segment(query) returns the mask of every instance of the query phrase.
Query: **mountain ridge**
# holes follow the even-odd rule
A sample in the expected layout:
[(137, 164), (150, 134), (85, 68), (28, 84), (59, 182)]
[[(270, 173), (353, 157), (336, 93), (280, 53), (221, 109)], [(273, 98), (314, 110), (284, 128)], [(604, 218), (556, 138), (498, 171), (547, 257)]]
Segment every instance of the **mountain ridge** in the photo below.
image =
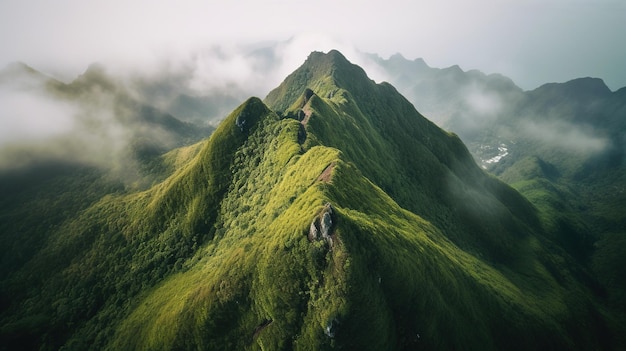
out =
[[(327, 143), (343, 151), (348, 157), (368, 160), (373, 158), (365, 155), (379, 155), (377, 159), (382, 165), (364, 163), (360, 164), (367, 176), (379, 184), (387, 191), (393, 191), (393, 182), (399, 181), (384, 175), (390, 170), (399, 170), (404, 168), (419, 169), (419, 164), (414, 155), (424, 155), (431, 159), (430, 162), (444, 164), (446, 172), (452, 171), (452, 176), (457, 178), (461, 174), (470, 179), (479, 177), (482, 173), (474, 164), (466, 148), (457, 137), (441, 130), (414, 110), (413, 106), (392, 87), (386, 83), (376, 84), (372, 81), (364, 80), (360, 90), (364, 97), (378, 95), (393, 96), (393, 100), (379, 99), (367, 99), (360, 107), (350, 110), (353, 116), (362, 116), (364, 111), (370, 118), (365, 120), (355, 121), (359, 126), (350, 138), (334, 134), (334, 140)], [(425, 171), (412, 176), (419, 180), (410, 182), (414, 194), (422, 198), (426, 193), (431, 199), (443, 195), (432, 191), (434, 189), (447, 189), (446, 179), (434, 184)], [(330, 101), (338, 100), (340, 105), (350, 107), (351, 96), (344, 97), (342, 88), (338, 87)], [(414, 200), (409, 197), (401, 198), (406, 191), (396, 191), (394, 198), (405, 206), (414, 211), (418, 208), (413, 205)], [(381, 155), (381, 151), (391, 155), (397, 153), (405, 165), (389, 163), (389, 159)], [(327, 135), (333, 135), (332, 125), (320, 124), (321, 129), (317, 134), (323, 139)], [(390, 148), (376, 143), (378, 138), (372, 138), (371, 135), (377, 135), (393, 146)], [(332, 117), (331, 107), (325, 104), (319, 108), (325, 110), (323, 114)], [(413, 118), (410, 124), (397, 119), (405, 115)], [(307, 130), (316, 127), (315, 118), (311, 118)], [(381, 110), (379, 106), (400, 106), (393, 109)], [(306, 72), (308, 68), (306, 62), (301, 69)], [(410, 172), (406, 170), (398, 171), (402, 175)], [(310, 104), (323, 100), (312, 99)], [(421, 209), (422, 213), (431, 212), (426, 209)], [(449, 195), (450, 201), (454, 203), (453, 196)], [(431, 186), (419, 186), (420, 182)], [(437, 214), (431, 213), (429, 216), (435, 218)], [(284, 81), (290, 82), (292, 75)], [(322, 96), (329, 93), (322, 90)], [(281, 90), (280, 87), (269, 95)], [(299, 75), (297, 70), (293, 76)], [(472, 186), (482, 186), (476, 183)], [(269, 105), (273, 106), (270, 98)], [(387, 136), (394, 135), (394, 139)], [(408, 173), (405, 179), (409, 179)], [(412, 144), (418, 145), (409, 147)]]
[(105, 349), (443, 349), (466, 348), (499, 349), (578, 349), (619, 347), (618, 331), (611, 314), (603, 309), (585, 270), (548, 238), (541, 212), (513, 189), (479, 169), (459, 137), (442, 130), (424, 117), (388, 83), (377, 84), (336, 50), (327, 54), (314, 53), (263, 101), (251, 97), (228, 115), (209, 139), (196, 146), (181, 167), (150, 189), (109, 195), (49, 233), (45, 248), (3, 282), (2, 299), (10, 302), (0, 313), (1, 337), (6, 345), (76, 349), (91, 347)]
[[(437, 93), (430, 95), (416, 95), (410, 99), (419, 107), (424, 105), (432, 111), (433, 118), (445, 112), (456, 117), (440, 124), (459, 134), (483, 168), (507, 182), (531, 201), (548, 220), (546, 224), (552, 240), (571, 254), (597, 278), (605, 291), (606, 299), (613, 310), (625, 310), (624, 287), (613, 282), (620, 280), (621, 273), (617, 268), (622, 262), (617, 253), (623, 250), (624, 225), (626, 218), (617, 208), (626, 207), (626, 198), (622, 189), (626, 183), (623, 176), (626, 163), (623, 135), (626, 118), (626, 101), (623, 88), (612, 92), (599, 78), (578, 78), (562, 83), (549, 83), (530, 91), (509, 95), (487, 89), (480, 81), (472, 94), (464, 93), (464, 86), (440, 88), (446, 84), (431, 80), (430, 90)], [(450, 106), (451, 96), (459, 96), (461, 103), (457, 106)]]

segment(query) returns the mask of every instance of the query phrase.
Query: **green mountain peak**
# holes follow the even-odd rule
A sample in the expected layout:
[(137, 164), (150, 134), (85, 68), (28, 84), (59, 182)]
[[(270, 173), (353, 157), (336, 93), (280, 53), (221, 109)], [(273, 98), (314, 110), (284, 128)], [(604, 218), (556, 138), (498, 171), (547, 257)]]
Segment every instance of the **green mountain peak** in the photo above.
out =
[(315, 52), (264, 100), (250, 98), (233, 111), (208, 139), (191, 148), (173, 152), (181, 166), (166, 179), (146, 191), (108, 195), (50, 232), (46, 246), (27, 264), (5, 280), (13, 283), (1, 291), (6, 307), (0, 315), (3, 344), (16, 345), (27, 340), (33, 348), (170, 349), (318, 350), (339, 349), (407, 350), (418, 349), (599, 349), (613, 342), (609, 320), (575, 262), (547, 239), (544, 219), (525, 198), (478, 167), (459, 138), (439, 128), (425, 118), (389, 84), (372, 82), (361, 68), (348, 62), (337, 50), (326, 54)]
[(266, 104), (276, 111), (284, 111), (290, 108), (292, 103), (303, 93), (304, 88), (312, 89), (317, 95), (324, 97), (330, 97), (335, 94), (338, 89), (342, 89), (350, 91), (359, 86), (375, 84), (367, 76), (363, 69), (351, 63), (338, 51), (334, 50), (327, 53), (319, 52), (312, 52), (304, 63), (295, 71), (291, 74), (275, 89), (269, 93), (265, 100)]

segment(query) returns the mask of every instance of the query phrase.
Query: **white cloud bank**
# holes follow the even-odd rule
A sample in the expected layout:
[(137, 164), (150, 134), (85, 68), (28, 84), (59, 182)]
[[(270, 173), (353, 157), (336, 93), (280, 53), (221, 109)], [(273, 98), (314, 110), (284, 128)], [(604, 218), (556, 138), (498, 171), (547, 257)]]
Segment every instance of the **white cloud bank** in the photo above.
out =
[(430, 1), (391, 0), (382, 2), (332, 1), (328, 0), (306, 1), (269, 0), (265, 1), (230, 1), (181, 0), (176, 2), (137, 0), (97, 0), (93, 1), (65, 0), (3, 0), (0, 5), (0, 67), (12, 61), (20, 60), (52, 73), (73, 77), (93, 61), (100, 61), (106, 64), (144, 63), (164, 54), (174, 52), (190, 52), (213, 45), (240, 45), (272, 40), (284, 40), (302, 35), (321, 35), (347, 42), (365, 52), (375, 52), (384, 57), (399, 52), (410, 58), (424, 57), (434, 67), (447, 67), (457, 63), (465, 69), (479, 69), (487, 73), (499, 72), (512, 78), (526, 90), (551, 81), (559, 82), (582, 76), (601, 77), (613, 90), (626, 85), (626, 71), (622, 68), (626, 58), (626, 46), (622, 45), (622, 33), (626, 32), (626, 2), (607, 0), (592, 1), (584, 0), (513, 0), (509, 1), (479, 0), (469, 2), (464, 0)]

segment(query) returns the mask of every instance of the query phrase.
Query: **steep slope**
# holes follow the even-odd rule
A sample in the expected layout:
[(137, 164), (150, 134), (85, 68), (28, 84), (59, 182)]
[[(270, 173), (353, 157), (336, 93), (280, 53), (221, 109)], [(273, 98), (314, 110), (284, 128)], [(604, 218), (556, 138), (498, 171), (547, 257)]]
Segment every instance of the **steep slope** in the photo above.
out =
[[(623, 91), (611, 92), (600, 79), (582, 78), (559, 84), (548, 84), (526, 93), (525, 97), (509, 116), (503, 117), (501, 122), (494, 125), (496, 130), (505, 131), (509, 140), (508, 155), (489, 169), (519, 190), (539, 207), (558, 214), (557, 242), (565, 247), (583, 263), (603, 272), (605, 277), (601, 279), (605, 286), (614, 286), (613, 281), (621, 275), (614, 268), (602, 267), (597, 262), (605, 262), (609, 266), (616, 266), (620, 260), (606, 260), (606, 248), (610, 246), (623, 250), (623, 241), (626, 216), (622, 210), (626, 204), (626, 194), (623, 190), (626, 185), (626, 150), (624, 146), (624, 136), (626, 116), (626, 99)], [(550, 175), (535, 174), (527, 171), (528, 158), (535, 158), (551, 170)], [(616, 297), (625, 295), (623, 290), (609, 289), (609, 296)], [(625, 299), (619, 297), (620, 302), (613, 308), (623, 310)], [(608, 279), (605, 274), (607, 270), (614, 271), (612, 278)], [(560, 201), (544, 201), (548, 197), (558, 198)]]
[(167, 179), (142, 193), (108, 196), (51, 232), (43, 250), (3, 281), (3, 299), (7, 301), (0, 317), (3, 345), (76, 349), (333, 349), (580, 349), (620, 347), (619, 328), (597, 300), (584, 270), (546, 238), (546, 222), (532, 205), (511, 188), (482, 172), (460, 140), (426, 120), (390, 84), (374, 84), (362, 69), (348, 62), (338, 51), (314, 54), (263, 101), (252, 97), (231, 113), (205, 143), (167, 156), (170, 163), (179, 160), (181, 166)]
[[(506, 84), (494, 89), (497, 76), (456, 70), (454, 83), (442, 78), (453, 68), (439, 70), (426, 66), (422, 60), (409, 61), (397, 55), (387, 60), (377, 59), (390, 76), (390, 81), (398, 86), (421, 111), (433, 117), (453, 115), (451, 120), (438, 120), (443, 126), (459, 134), (481, 166), (516, 188), (538, 208), (547, 225), (549, 237), (572, 255), (583, 265), (592, 269), (604, 287), (613, 310), (620, 311), (626, 310), (625, 288), (621, 281), (621, 253), (624, 249), (626, 192), (624, 132), (626, 128), (626, 88), (612, 92), (600, 78), (580, 78), (562, 83), (550, 83), (525, 93)], [(425, 88), (418, 94), (412, 94), (421, 87)]]
[(371, 56), (382, 68), (394, 85), (423, 113), (444, 128), (458, 134), (482, 166), (499, 174), (502, 168), (499, 163), (508, 159), (518, 160), (528, 156), (544, 156), (546, 162), (553, 163), (564, 173), (570, 175), (583, 171), (581, 165), (598, 155), (610, 140), (608, 147), (618, 138), (608, 138), (610, 134), (623, 129), (616, 129), (617, 125), (623, 125), (623, 108), (624, 104), (623, 93), (611, 92), (600, 78), (579, 78), (563, 83), (549, 83), (530, 91), (523, 91), (508, 78), (497, 74), (487, 75), (477, 70), (463, 71), (457, 66), (441, 69), (429, 67), (422, 59), (410, 61), (399, 55), (395, 55), (386, 60), (376, 56)]
[[(194, 126), (132, 99), (129, 93), (108, 76), (102, 67), (94, 65), (72, 83), (66, 84), (42, 73), (22, 63), (13, 63), (0, 71), (0, 91), (16, 101), (2, 115), (10, 132), (16, 133), (0, 141), (0, 242), (3, 249), (0, 253), (0, 276), (3, 281), (12, 272), (27, 262), (44, 247), (51, 233), (108, 194), (120, 193), (127, 189), (145, 188), (172, 173), (171, 155), (161, 156), (163, 152), (198, 140), (208, 135), (212, 129)], [(23, 125), (35, 130), (32, 134), (18, 127)], [(65, 106), (61, 114), (55, 113), (57, 106)], [(28, 113), (44, 113), (46, 118)], [(15, 124), (11, 119), (21, 119)]]
[[(516, 196), (508, 187), (486, 176), (475, 165), (465, 147), (457, 137), (445, 132), (423, 117), (391, 86), (385, 83), (378, 85), (368, 79), (362, 69), (349, 63), (335, 51), (326, 56), (311, 60), (312, 64), (305, 66), (286, 79), (285, 83), (268, 95), (267, 100), (270, 106), (280, 111), (284, 105), (274, 102), (276, 94), (284, 90), (283, 86), (296, 87), (301, 75), (311, 72), (325, 72), (326, 66), (335, 67), (339, 73), (326, 75), (326, 80), (336, 80), (328, 87), (312, 84), (313, 91), (320, 91), (304, 107), (310, 114), (306, 128), (311, 137), (307, 138), (305, 146), (319, 143), (335, 147), (343, 152), (346, 158), (357, 165), (367, 177), (384, 190), (402, 206), (445, 228), (448, 236), (467, 249), (479, 242), (474, 239), (483, 235), (480, 245), (493, 245), (492, 255), (508, 257), (508, 252), (497, 244), (503, 238), (498, 236), (487, 238), (489, 226), (501, 226), (501, 221), (510, 221), (505, 231), (514, 236), (527, 230), (516, 225), (506, 206), (515, 206), (518, 216), (528, 225), (533, 226), (533, 209), (520, 197)], [(296, 101), (295, 106), (302, 105), (302, 101)], [(318, 113), (325, 118), (315, 118)], [(288, 92), (285, 99), (292, 98)], [(296, 113), (292, 109), (287, 115)], [(319, 99), (326, 95), (329, 99)]]
[(414, 104), (417, 109), (431, 120), (441, 127), (459, 134), (463, 140), (467, 142), (484, 135), (484, 129), (491, 127), (492, 122), (500, 117), (509, 107), (523, 97), (523, 91), (510, 78), (497, 74), (486, 74), (477, 70), (464, 71), (457, 65), (445, 68), (436, 68), (428, 66), (423, 59), (408, 60), (399, 54), (395, 54), (388, 59), (383, 59), (376, 55), (370, 55), (371, 59), (378, 64), (386, 75), (389, 82), (395, 86), (404, 96)]

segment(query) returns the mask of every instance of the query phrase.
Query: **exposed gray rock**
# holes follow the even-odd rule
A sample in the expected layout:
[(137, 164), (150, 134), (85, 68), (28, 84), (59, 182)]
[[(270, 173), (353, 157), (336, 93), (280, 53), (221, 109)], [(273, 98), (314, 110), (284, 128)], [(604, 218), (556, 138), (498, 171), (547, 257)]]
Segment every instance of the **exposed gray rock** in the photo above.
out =
[(324, 211), (330, 213), (332, 216), (333, 214), (333, 209), (331, 203), (329, 203), (329, 202), (325, 204)]
[(339, 320), (338, 322), (337, 318), (333, 318), (332, 320), (328, 322), (324, 330), (325, 335), (329, 337), (330, 338), (334, 338), (336, 334), (337, 328), (339, 324)]
[(310, 226), (309, 233), (308, 237), (310, 241), (320, 240), (319, 239), (319, 231), (316, 224), (316, 223), (315, 219), (311, 224)]
[(329, 245), (331, 249), (333, 246), (333, 237), (332, 239), (333, 231), (333, 211), (331, 203), (327, 203), (324, 208), (320, 213), (313, 221), (310, 226), (308, 234), (308, 238), (310, 241), (325, 240)]
[(238, 115), (235, 122), (236, 122), (236, 126), (239, 127), (240, 131), (243, 132), (246, 130), (247, 114), (245, 110)]
[(322, 238), (327, 239), (329, 239), (331, 234), (332, 224), (332, 220), (331, 216), (329, 212), (325, 212), (323, 215), (321, 222), (321, 226), (320, 230), (321, 232)]

